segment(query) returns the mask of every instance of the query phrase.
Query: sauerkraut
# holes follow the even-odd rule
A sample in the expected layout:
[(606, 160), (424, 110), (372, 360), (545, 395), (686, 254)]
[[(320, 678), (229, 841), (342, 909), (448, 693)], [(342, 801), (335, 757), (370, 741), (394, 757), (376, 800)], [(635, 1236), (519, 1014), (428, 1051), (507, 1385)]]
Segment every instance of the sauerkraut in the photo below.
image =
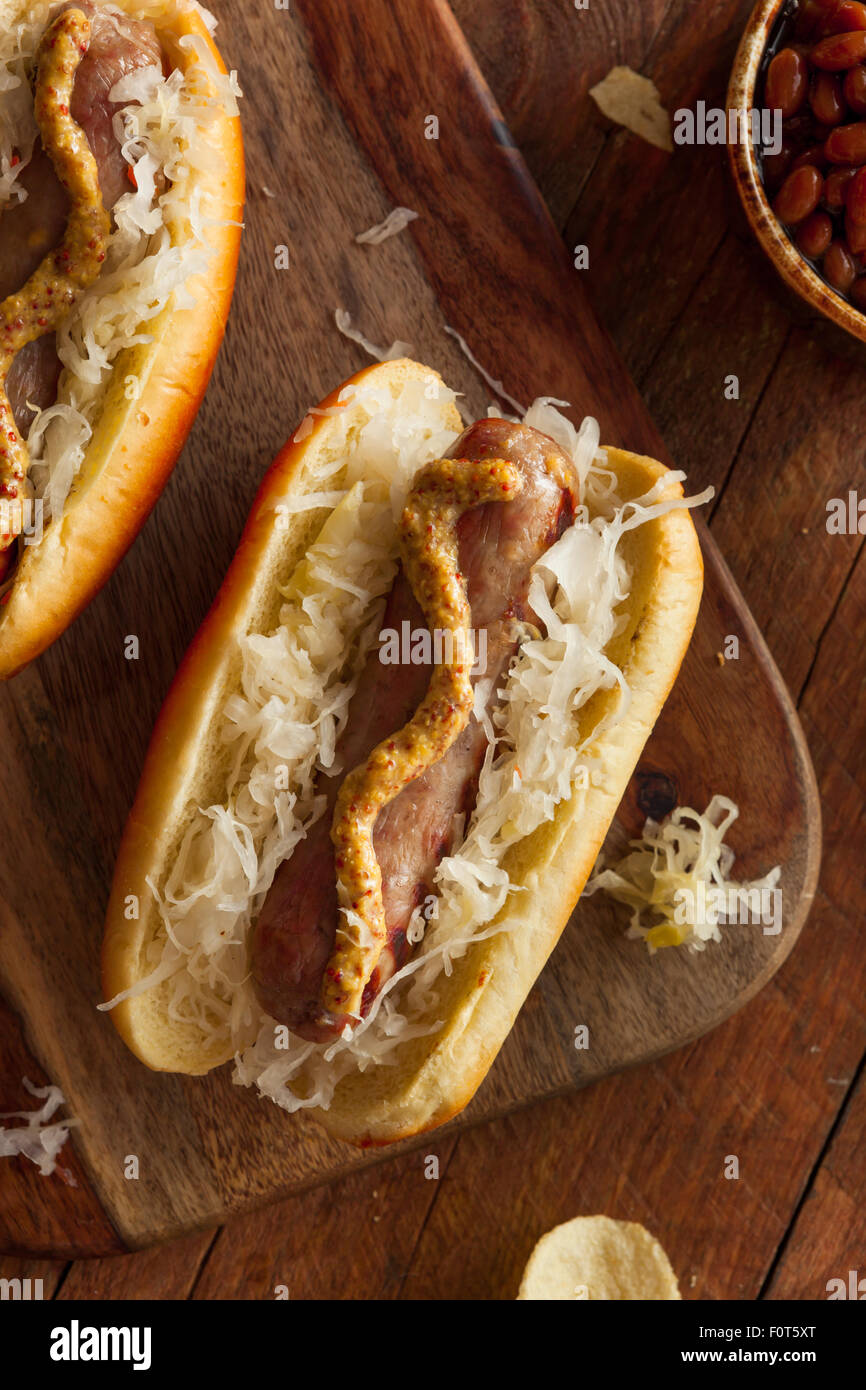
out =
[(766, 876), (751, 882), (735, 882), (730, 876), (736, 855), (724, 839), (739, 814), (738, 806), (726, 796), (714, 795), (703, 814), (689, 807), (678, 807), (660, 823), (647, 818), (640, 838), (630, 842), (630, 852), (609, 868), (599, 863), (583, 894), (588, 897), (601, 889), (632, 909), (628, 936), (644, 940), (651, 954), (670, 946), (686, 946), (692, 953), (704, 950), (709, 941), (722, 941), (721, 924), (759, 924), (767, 935), (781, 931), (780, 866), (774, 867)]
[(399, 206), (391, 210), (384, 220), (360, 233), (356, 234), (355, 241), (360, 244), (377, 245), (404, 230), (411, 222), (419, 217), (418, 213), (405, 207)]
[[(217, 207), (205, 206), (195, 194), (196, 173), (214, 162), (207, 130), (220, 112), (235, 116), (240, 89), (235, 75), (220, 74), (209, 50), (198, 36), (187, 36), (178, 41), (199, 60), (186, 76), (176, 69), (165, 76), (157, 66), (143, 68), (121, 79), (109, 92), (110, 100), (126, 103), (114, 116), (114, 128), (131, 171), (131, 186), (113, 208), (114, 225), (101, 275), (79, 300), (57, 334), (58, 354), (63, 365), (56, 402), (36, 415), (27, 438), (33, 488), (42, 501), (44, 521), (62, 516), (106, 395), (107, 383), (123, 350), (152, 340), (148, 325), (168, 306), (180, 311), (195, 304), (187, 282), (204, 274), (215, 251), (208, 239), (208, 229), (220, 224)], [(0, 204), (26, 196), (18, 180), (38, 140), (29, 78), (38, 41), (58, 5), (38, 0), (27, 8), (28, 19), (0, 35)], [(159, 20), (198, 6), (142, 1), (123, 7), (104, 5), (104, 10)]]
[(583, 501), (574, 524), (534, 567), (529, 600), (544, 629), (528, 631), (502, 687), (503, 701), (487, 724), (490, 742), (482, 769), (476, 806), (452, 852), (437, 869), (437, 907), (429, 922), (416, 912), (410, 935), (421, 947), (379, 993), (367, 1017), (331, 1044), (304, 1043), (259, 1010), (248, 974), (248, 937), (278, 865), (324, 810), (325, 797), (315, 789), (317, 772), (340, 773), (336, 748), (359, 671), (379, 631), (384, 598), (396, 571), (399, 517), (416, 469), (447, 451), (456, 436), (435, 424), (442, 416), (428, 404), (443, 388), (432, 374), (428, 384), (409, 379), (396, 405), (383, 387), (349, 387), (365, 421), (345, 441), (345, 455), (314, 481), (315, 502), (326, 511), (318, 537), (286, 585), (277, 629), (244, 638), (242, 686), (224, 707), (223, 736), (236, 754), (224, 802), (196, 810), (167, 881), (151, 884), (166, 934), (151, 947), (151, 974), (107, 1007), (170, 976), (173, 982), (172, 1015), (236, 1045), (235, 1081), (250, 1084), (288, 1110), (329, 1104), (338, 1081), (350, 1071), (395, 1061), (395, 1049), (409, 1038), (436, 1030), (436, 984), (471, 944), (502, 929), (494, 920), (517, 887), (503, 864), (509, 847), (554, 815), (557, 805), (601, 774), (592, 748), (604, 724), (578, 739), (575, 717), (598, 690), (619, 691), (617, 718), (624, 716), (630, 696), (624, 677), (605, 652), (622, 623), (617, 610), (629, 591), (630, 575), (618, 545), (626, 531), (676, 506), (695, 505), (708, 497), (659, 502), (657, 487), (638, 501), (621, 503), (592, 419), (577, 430), (545, 399), (534, 402), (525, 421), (553, 437), (572, 458)]
[(341, 334), (364, 349), (375, 360), (381, 362), (389, 361), (411, 355), (412, 345), (397, 339), (387, 348), (379, 347), (354, 326), (348, 311), (338, 307), (334, 315), (336, 327)]
[(51, 1122), (57, 1110), (67, 1102), (58, 1086), (37, 1087), (25, 1077), (22, 1081), (25, 1088), (32, 1096), (45, 1102), (40, 1108), (30, 1111), (0, 1113), (0, 1120), (22, 1120), (23, 1124), (12, 1127), (0, 1126), (0, 1157), (24, 1156), (38, 1166), (42, 1176), (49, 1176), (55, 1171), (57, 1156), (68, 1138), (70, 1129), (80, 1123), (72, 1117), (62, 1121)]

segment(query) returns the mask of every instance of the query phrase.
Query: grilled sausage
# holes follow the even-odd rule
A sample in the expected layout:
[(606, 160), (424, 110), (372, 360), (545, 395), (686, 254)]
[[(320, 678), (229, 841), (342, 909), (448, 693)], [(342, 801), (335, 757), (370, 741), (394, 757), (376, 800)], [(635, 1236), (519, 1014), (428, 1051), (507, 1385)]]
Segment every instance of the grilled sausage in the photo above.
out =
[[(103, 206), (109, 213), (123, 193), (130, 191), (129, 170), (113, 128), (113, 118), (120, 105), (109, 100), (110, 90), (121, 77), (145, 66), (162, 65), (162, 49), (153, 24), (104, 9), (90, 0), (81, 0), (64, 8), (81, 10), (91, 22), (89, 46), (76, 71), (70, 112), (83, 131), (96, 161)], [(31, 160), (18, 179), (27, 196), (23, 202), (7, 204), (0, 216), (0, 302), (16, 292), (30, 277), (46, 254), (60, 242), (66, 225), (69, 199), (41, 145), (37, 145)], [(56, 351), (53, 333), (23, 346), (9, 370), (6, 387), (17, 429), (25, 433), (34, 417), (27, 403), (44, 409), (55, 401), (61, 365)]]
[[(488, 503), (466, 512), (457, 525), (458, 551), (476, 633), (486, 632), (486, 669), (475, 678), (488, 681), (487, 709), (496, 705), (496, 691), (517, 648), (516, 622), (530, 617), (527, 599), (532, 566), (572, 521), (575, 502), (571, 463), (554, 442), (533, 429), (499, 420), (484, 420), (470, 427), (451, 448), (450, 458), (504, 459), (517, 465), (523, 481), (522, 493), (512, 501)], [(333, 849), (329, 831), (339, 779), (322, 777), (318, 790), (326, 792), (327, 810), (277, 872), (253, 933), (252, 970), (257, 997), (264, 1011), (303, 1038), (320, 1043), (335, 1038), (352, 1018), (329, 1013), (321, 1004), (322, 978), (333, 952), (339, 917)], [(452, 849), (457, 815), (471, 815), (487, 741), (483, 726), (474, 716), (444, 756), (379, 812), (373, 843), (381, 871), (388, 941), (363, 996), (362, 1018), (386, 981), (407, 961), (411, 948), (406, 932), (413, 913), (435, 890), (433, 880), (439, 861)], [(374, 650), (363, 668), (337, 752), (343, 774), (364, 760), (378, 743), (407, 722), (425, 696), (431, 668), (421, 665), (384, 666)], [(407, 620), (413, 632), (425, 626), (421, 611), (401, 569), (386, 605), (383, 628), (398, 629)]]

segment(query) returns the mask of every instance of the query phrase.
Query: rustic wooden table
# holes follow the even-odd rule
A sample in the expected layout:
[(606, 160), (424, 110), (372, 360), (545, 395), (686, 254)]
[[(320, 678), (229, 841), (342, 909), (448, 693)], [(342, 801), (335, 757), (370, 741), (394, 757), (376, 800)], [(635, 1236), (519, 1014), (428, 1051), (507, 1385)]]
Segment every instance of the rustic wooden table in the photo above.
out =
[[(798, 706), (815, 762), (823, 801), (825, 844), (821, 886), (799, 945), (777, 976), (742, 1012), (699, 1042), (655, 1064), (452, 1137), (242, 1219), (222, 1229), (136, 1255), (62, 1264), (0, 1258), (0, 1277), (42, 1277), (46, 1298), (270, 1298), (284, 1284), (293, 1298), (514, 1298), (527, 1255), (544, 1230), (581, 1212), (642, 1221), (662, 1240), (688, 1298), (824, 1298), (827, 1281), (859, 1268), (866, 1240), (865, 942), (860, 938), (866, 882), (864, 833), (866, 684), (866, 563), (859, 537), (826, 534), (825, 503), (859, 485), (866, 414), (866, 363), (816, 325), (797, 323), (739, 220), (720, 148), (683, 147), (670, 157), (605, 123), (586, 93), (616, 62), (652, 76), (669, 110), (703, 101), (721, 107), (734, 50), (750, 5), (731, 0), (651, 0), (575, 7), (573, 0), (453, 0), (456, 13), (569, 246), (590, 246), (589, 293), (675, 456), (696, 486), (716, 485), (711, 528), (765, 634)], [(228, 16), (220, 33), (226, 58), (250, 69), (251, 57), (233, 50)], [(425, 1180), (423, 1153), (439, 1155), (440, 1180)], [(726, 1156), (739, 1156), (739, 1180), (725, 1179)], [(726, 399), (725, 377), (739, 377), (739, 400)]]

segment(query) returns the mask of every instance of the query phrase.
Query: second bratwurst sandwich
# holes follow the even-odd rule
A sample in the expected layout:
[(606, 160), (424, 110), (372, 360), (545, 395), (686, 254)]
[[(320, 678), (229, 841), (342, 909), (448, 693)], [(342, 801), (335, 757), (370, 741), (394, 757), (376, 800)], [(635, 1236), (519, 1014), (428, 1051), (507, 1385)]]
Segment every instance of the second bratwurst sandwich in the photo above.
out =
[(463, 429), (451, 392), (430, 368), (402, 360), (363, 371), (311, 413), (265, 478), (223, 589), (186, 657), (160, 717), (120, 853), (107, 923), (103, 984), (120, 1034), (149, 1067), (196, 1074), (235, 1057), (237, 1078), (291, 1111), (307, 1107), (331, 1132), (356, 1143), (386, 1143), (441, 1123), (463, 1108), (480, 1084), (575, 905), (642, 748), (680, 666), (696, 617), (703, 578), (699, 544), (677, 474), (650, 460), (600, 446), (594, 421), (577, 430), (546, 400), (536, 402), (522, 422), (490, 418)]
[(200, 7), (192, 0), (77, 0), (0, 0), (0, 681), (15, 675), (59, 637), (110, 577), (146, 520), (175, 464), (206, 388), (222, 338), (235, 279), (244, 183), (237, 78), (227, 74)]

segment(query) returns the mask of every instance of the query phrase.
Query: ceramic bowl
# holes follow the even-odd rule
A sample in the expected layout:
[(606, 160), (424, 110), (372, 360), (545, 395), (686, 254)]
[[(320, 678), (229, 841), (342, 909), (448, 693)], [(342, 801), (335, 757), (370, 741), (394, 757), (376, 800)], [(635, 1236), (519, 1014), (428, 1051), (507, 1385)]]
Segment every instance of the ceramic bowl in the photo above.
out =
[[(728, 153), (737, 190), (750, 226), (760, 245), (787, 286), (807, 305), (861, 341), (866, 343), (866, 316), (833, 290), (802, 255), (774, 214), (762, 183), (756, 150), (749, 136), (746, 122), (739, 121), (736, 141), (728, 144)], [(750, 111), (756, 108), (756, 89), (763, 56), (776, 24), (786, 4), (786, 0), (759, 0), (750, 17), (740, 43), (734, 63), (727, 94), (727, 110)]]

